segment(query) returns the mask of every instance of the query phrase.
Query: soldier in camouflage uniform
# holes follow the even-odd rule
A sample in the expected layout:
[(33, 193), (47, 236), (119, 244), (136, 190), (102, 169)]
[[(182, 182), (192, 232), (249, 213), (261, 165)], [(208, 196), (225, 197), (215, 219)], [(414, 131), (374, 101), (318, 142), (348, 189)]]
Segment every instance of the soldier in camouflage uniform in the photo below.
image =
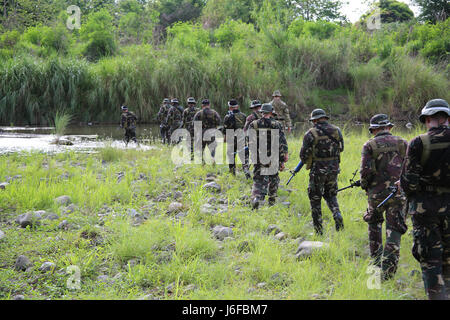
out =
[(121, 118), (120, 127), (125, 129), (125, 134), (124, 141), (125, 141), (127, 145), (131, 139), (133, 141), (137, 144), (138, 143), (136, 137), (136, 123), (137, 119), (136, 115), (132, 112), (128, 110), (129, 109), (125, 106), (121, 106), (122, 113)]
[[(202, 110), (198, 111), (194, 117), (194, 122), (201, 121), (202, 125), (202, 135), (204, 135), (207, 130), (212, 129), (216, 129), (221, 123), (221, 119), (219, 114), (214, 110), (210, 108), (210, 103), (208, 99), (202, 100)], [(202, 147), (202, 155), (207, 145), (210, 150), (213, 160), (215, 156), (215, 151), (217, 144), (214, 137), (209, 141), (201, 141)], [(199, 137), (202, 138), (204, 137)]]
[[(369, 130), (374, 138), (365, 143), (362, 150), (361, 171), (361, 186), (366, 192), (368, 196), (368, 209), (363, 219), (369, 224), (368, 231), (370, 246), (370, 254), (376, 266), (382, 269), (383, 280), (388, 280), (395, 275), (399, 260), (401, 236), (408, 230), (405, 221), (404, 207), (405, 197), (399, 192), (381, 208), (377, 209), (378, 205), (391, 193), (390, 188), (394, 187), (399, 178), (407, 147), (407, 141), (390, 133), (390, 129), (394, 126), (385, 114), (378, 114), (371, 119)], [(382, 231), (383, 211), (386, 211), (386, 243), (383, 251)]]
[(430, 300), (445, 300), (450, 298), (450, 130), (449, 126), (450, 114), (449, 104), (445, 100), (438, 99), (429, 101), (423, 109), (419, 120), (426, 125), (428, 131), (412, 140), (409, 145), (400, 180), (401, 187), (406, 195), (409, 203), (409, 213), (412, 219), (414, 244), (412, 251), (415, 258), (420, 262), (425, 290)]
[(253, 121), (258, 120), (262, 117), (261, 116), (260, 110), (262, 105), (260, 101), (258, 100), (253, 100), (251, 104), (250, 109), (252, 109), (252, 113), (246, 118), (246, 122), (244, 126), (244, 130), (245, 132), (248, 130), (249, 126)]
[[(234, 175), (236, 174), (236, 166), (235, 162), (236, 154), (238, 154), (241, 159), (243, 170), (247, 178), (251, 177), (250, 176), (247, 159), (246, 160), (245, 153), (246, 155), (245, 146), (246, 145), (245, 136), (243, 130), (246, 120), (246, 115), (242, 113), (239, 109), (238, 103), (234, 98), (228, 102), (229, 111), (224, 118), (225, 140), (226, 143), (226, 130), (233, 130), (233, 134), (237, 134), (234, 137), (234, 144), (232, 148), (231, 145), (227, 145), (227, 152), (228, 160), (230, 161), (229, 166), (230, 173)], [(240, 150), (238, 153), (238, 148), (241, 144), (244, 146), (244, 150)], [(236, 131), (240, 129), (241, 131)]]
[(322, 224), (321, 199), (325, 199), (329, 208), (333, 214), (336, 226), (336, 230), (340, 231), (344, 226), (337, 199), (337, 193), (338, 187), (337, 178), (340, 171), (340, 154), (344, 149), (344, 143), (342, 134), (339, 128), (326, 122), (329, 118), (322, 109), (317, 109), (312, 112), (310, 120), (315, 124), (304, 136), (303, 143), (299, 156), (310, 172), (310, 178), (308, 192), (312, 212), (312, 216), (315, 232), (320, 235), (323, 233)]
[[(179, 101), (176, 98), (171, 100), (172, 105), (169, 110), (168, 113), (166, 122), (169, 128), (169, 137), (171, 137), (174, 131), (182, 127), (182, 116), (184, 111), (183, 107), (179, 105)], [(179, 143), (179, 141), (172, 141), (172, 143)]]
[(274, 118), (279, 121), (282, 125), (284, 130), (288, 133), (290, 133), (292, 129), (292, 121), (291, 121), (289, 108), (286, 103), (281, 100), (281, 94), (279, 90), (276, 90), (273, 94), (273, 100), (269, 103), (272, 104), (275, 110), (276, 115), (278, 115)]
[(200, 109), (195, 107), (197, 103), (193, 97), (191, 97), (187, 99), (188, 106), (184, 111), (182, 115), (183, 128), (189, 131), (191, 139), (190, 146), (189, 145), (191, 152), (191, 160), (195, 159), (194, 158), (194, 120), (193, 120), (195, 115), (199, 110)]
[[(273, 114), (274, 110), (272, 104), (264, 104), (261, 108), (261, 112), (263, 113), (263, 117), (258, 120), (254, 120), (249, 126), (248, 130), (256, 130), (256, 142), (251, 141), (249, 142), (257, 144), (257, 158), (254, 165), (253, 176), (252, 199), (252, 205), (253, 209), (257, 209), (264, 201), (267, 194), (269, 198), (269, 205), (271, 206), (275, 204), (278, 189), (280, 180), (278, 171), (283, 171), (286, 163), (288, 160), (288, 147), (284, 132), (280, 123), (274, 119)], [(269, 168), (272, 163), (266, 164), (262, 164), (259, 153), (261, 146), (259, 145), (260, 139), (260, 135), (263, 130), (267, 131), (267, 155), (270, 159), (271, 157), (272, 138), (273, 139), (271, 130), (277, 130), (279, 147), (278, 154), (273, 156), (278, 157), (278, 161), (279, 167), (275, 174), (269, 175), (263, 175), (262, 171), (263, 167)]]
[(169, 143), (170, 139), (169, 138), (169, 129), (167, 123), (167, 118), (168, 112), (171, 106), (170, 105), (170, 100), (166, 97), (163, 101), (163, 102), (157, 115), (157, 119), (160, 124), (160, 133), (162, 140), (163, 144), (168, 143)]

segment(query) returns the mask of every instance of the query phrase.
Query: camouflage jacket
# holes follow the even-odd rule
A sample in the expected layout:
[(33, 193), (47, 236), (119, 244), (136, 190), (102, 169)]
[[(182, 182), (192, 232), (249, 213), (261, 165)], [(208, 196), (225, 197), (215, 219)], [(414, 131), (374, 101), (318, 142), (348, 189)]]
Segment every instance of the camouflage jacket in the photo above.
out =
[(180, 127), (182, 123), (182, 117), (183, 111), (184, 111), (182, 106), (176, 106), (178, 107), (173, 106), (172, 105), (170, 109), (169, 109), (166, 122), (169, 127)]
[(276, 115), (277, 113), (276, 120), (277, 120), (282, 123), (286, 126), (290, 128), (292, 127), (292, 121), (291, 121), (289, 108), (286, 103), (280, 100), (278, 101), (273, 100), (269, 103), (274, 107), (275, 111)]
[(244, 131), (247, 131), (249, 127), (249, 126), (252, 122), (261, 118), (261, 117), (260, 113), (254, 111), (247, 117), (246, 122), (244, 126)]
[(379, 133), (372, 139), (371, 139), (363, 145), (360, 173), (361, 177), (361, 187), (367, 192), (370, 197), (384, 199), (390, 192), (389, 187), (394, 186), (395, 182), (399, 179), (407, 147), (407, 141), (399, 137), (394, 136), (390, 133), (385, 131)]
[(183, 128), (187, 129), (192, 135), (194, 131), (194, 123), (193, 123), (196, 113), (200, 111), (201, 110), (195, 107), (187, 107), (183, 112), (182, 118), (183, 124)]
[(300, 159), (307, 165), (307, 169), (311, 169), (311, 173), (317, 173), (322, 174), (333, 173), (335, 174), (340, 172), (339, 166), (340, 162), (340, 153), (344, 151), (344, 142), (340, 128), (330, 124), (326, 121), (322, 121), (317, 123), (305, 134), (302, 147), (300, 151)]
[(220, 116), (215, 110), (208, 108), (204, 108), (196, 113), (194, 117), (194, 121), (200, 121), (202, 122), (202, 126), (203, 134), (204, 134), (206, 130), (216, 128), (221, 125), (221, 120)]
[(224, 129), (235, 129), (233, 130), (239, 129), (243, 129), (245, 125), (246, 119), (246, 115), (241, 112), (238, 110), (232, 112), (228, 112), (226, 116), (224, 118)]
[[(267, 156), (270, 157), (271, 155), (271, 144), (272, 142), (271, 129), (278, 130), (279, 144), (279, 152), (278, 157), (279, 155), (279, 161), (280, 165), (285, 162), (285, 157), (288, 153), (288, 146), (286, 138), (282, 126), (278, 121), (273, 118), (265, 118), (263, 117), (258, 120), (254, 120), (249, 126), (249, 129), (253, 129), (256, 130), (256, 137), (257, 149), (259, 150), (260, 146), (259, 144), (260, 140), (259, 135), (261, 131), (265, 129), (268, 130), (267, 135)], [(256, 163), (260, 163), (259, 155)]]
[[(448, 189), (443, 193), (450, 193), (450, 128), (442, 126), (438, 128), (431, 128), (426, 134), (416, 137), (410, 143), (407, 152), (406, 158), (403, 166), (400, 180), (402, 189), (408, 197), (418, 194), (424, 194), (442, 192), (435, 188)], [(423, 144), (426, 140), (430, 141), (428, 147)]]
[(165, 125), (166, 125), (167, 118), (168, 112), (171, 106), (168, 104), (165, 104), (161, 105), (160, 109), (157, 115), (157, 119), (160, 124)]
[(127, 129), (132, 129), (136, 128), (136, 124), (137, 118), (135, 114), (133, 112), (129, 111), (127, 112), (123, 112), (121, 116), (121, 127)]

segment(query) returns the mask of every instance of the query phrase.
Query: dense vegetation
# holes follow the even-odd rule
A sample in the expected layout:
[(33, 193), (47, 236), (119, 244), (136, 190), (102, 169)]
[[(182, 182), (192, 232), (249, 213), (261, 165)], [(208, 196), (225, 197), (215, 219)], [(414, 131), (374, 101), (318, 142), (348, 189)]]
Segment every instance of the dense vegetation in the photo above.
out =
[[(200, 99), (208, 96), (215, 108), (223, 112), (228, 99), (235, 97), (245, 106), (253, 99), (269, 100), (274, 89), (280, 89), (292, 110), (293, 117), (298, 121), (305, 120), (301, 115), (317, 107), (325, 108), (330, 113), (364, 120), (376, 111), (389, 111), (394, 117), (414, 120), (414, 115), (428, 99), (439, 97), (450, 100), (449, 80), (450, 22), (445, 18), (447, 7), (435, 9), (440, 15), (430, 15), (429, 22), (411, 17), (409, 8), (391, 0), (373, 4), (382, 8), (382, 30), (370, 31), (366, 26), (367, 14), (354, 26), (338, 13), (341, 1), (307, 1), (313, 5), (305, 6), (306, 1), (194, 0), (139, 1), (135, 0), (109, 1), (38, 1), (40, 6), (33, 5), (36, 1), (0, 1), (3, 10), (0, 39), (0, 124), (49, 124), (57, 112), (69, 112), (79, 121), (116, 121), (119, 105), (126, 104), (144, 121), (152, 121), (163, 97), (176, 97), (184, 101), (189, 95)], [(69, 4), (77, 4), (81, 10), (81, 29), (69, 30), (66, 25), (68, 14), (66, 10)], [(431, 10), (424, 4), (424, 14)]]

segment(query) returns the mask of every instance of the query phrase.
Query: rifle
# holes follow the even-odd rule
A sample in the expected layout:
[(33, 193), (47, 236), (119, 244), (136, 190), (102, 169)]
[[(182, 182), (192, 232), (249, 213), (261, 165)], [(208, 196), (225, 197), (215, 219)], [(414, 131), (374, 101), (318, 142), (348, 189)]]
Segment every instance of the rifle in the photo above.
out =
[(350, 180), (350, 185), (346, 187), (339, 189), (338, 192), (340, 192), (350, 188), (359, 187), (361, 186), (361, 182), (360, 180), (356, 181), (354, 180), (358, 171), (357, 169), (353, 174), (353, 176)]
[(378, 209), (382, 207), (392, 198), (396, 195), (399, 190), (400, 189), (396, 186), (391, 186), (390, 188), (391, 194), (377, 206), (377, 210)]
[(300, 161), (294, 170), (295, 171), (290, 171), (292, 175), (288, 181), (286, 185), (290, 185), (289, 184), (291, 181), (300, 170), (301, 170), (304, 165), (305, 164), (301, 161)]

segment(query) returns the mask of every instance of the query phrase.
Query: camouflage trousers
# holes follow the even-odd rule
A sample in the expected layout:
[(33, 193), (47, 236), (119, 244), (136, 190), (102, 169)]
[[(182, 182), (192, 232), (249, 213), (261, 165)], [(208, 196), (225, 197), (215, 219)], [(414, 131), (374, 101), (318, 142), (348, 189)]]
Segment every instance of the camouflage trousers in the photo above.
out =
[(133, 142), (137, 143), (136, 133), (135, 128), (126, 128), (125, 131), (125, 135), (124, 139), (127, 144), (128, 144), (130, 140), (135, 141)]
[[(390, 200), (383, 208), (377, 209), (376, 207), (385, 199), (369, 195), (367, 212), (364, 216), (364, 221), (368, 222), (368, 233), (370, 254), (374, 265), (382, 269), (383, 280), (387, 280), (393, 277), (397, 270), (400, 253), (401, 236), (406, 233), (407, 230), (404, 207), (405, 199), (400, 195)], [(383, 212), (385, 212), (386, 220), (386, 242), (383, 250), (382, 225), (384, 221)]]
[[(215, 137), (213, 137), (211, 141), (202, 141), (202, 155), (204, 155), (204, 150), (205, 150), (207, 146), (210, 151), (211, 157), (213, 158), (213, 162), (215, 163), (214, 161), (217, 144), (215, 140)], [(203, 163), (205, 163), (204, 158), (204, 156), (202, 158)]]
[(169, 143), (170, 140), (169, 129), (166, 125), (160, 125), (160, 133), (163, 144)]
[(413, 225), (413, 234), (414, 242), (412, 250), (413, 255), (420, 264), (422, 271), (422, 276), (426, 292), (430, 300), (446, 300), (450, 299), (450, 194), (436, 196), (438, 195), (419, 195), (409, 200), (409, 210)]
[(316, 233), (322, 234), (322, 221), (321, 201), (323, 197), (332, 213), (336, 224), (336, 230), (341, 230), (344, 226), (337, 199), (338, 184), (337, 179), (338, 173), (321, 174), (311, 171), (308, 190), (308, 194), (310, 201), (313, 222)]
[(278, 172), (274, 175), (262, 175), (261, 173), (262, 165), (258, 164), (254, 165), (253, 175), (252, 198), (252, 200), (264, 201), (267, 194), (269, 198), (269, 204), (273, 205), (275, 202), (280, 180)]
[(181, 139), (181, 137), (179, 137), (176, 141), (172, 141), (172, 135), (175, 131), (181, 127), (181, 122), (177, 122), (170, 126), (168, 130), (169, 130), (168, 137), (169, 135), (169, 142), (173, 144), (176, 144), (180, 143)]
[[(242, 165), (243, 171), (246, 173), (250, 172), (249, 171), (249, 153), (248, 149), (244, 150), (245, 151), (238, 150), (238, 142), (236, 137), (232, 149), (231, 146), (227, 145), (227, 155), (229, 163), (229, 169), (232, 174), (235, 174), (236, 168), (236, 155), (240, 158)], [(241, 157), (241, 156), (243, 152), (243, 157)]]

